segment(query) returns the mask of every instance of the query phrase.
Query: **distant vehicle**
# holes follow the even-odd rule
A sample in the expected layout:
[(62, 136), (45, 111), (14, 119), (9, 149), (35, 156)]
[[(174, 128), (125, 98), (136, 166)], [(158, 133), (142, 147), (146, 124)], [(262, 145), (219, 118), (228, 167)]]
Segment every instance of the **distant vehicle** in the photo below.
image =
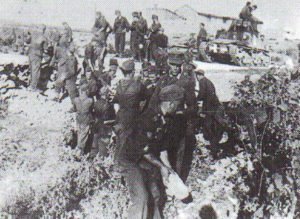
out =
[[(271, 63), (271, 58), (268, 50), (264, 46), (260, 45), (261, 40), (257, 37), (258, 33), (254, 29), (251, 22), (238, 19), (234, 19), (231, 24), (228, 30), (225, 29), (217, 31), (216, 38), (212, 40), (202, 41), (198, 49), (197, 46), (193, 45), (184, 44), (180, 45), (174, 45), (169, 48), (169, 58), (175, 58), (179, 56), (188, 50), (193, 53), (195, 59), (202, 61), (211, 62), (215, 62), (220, 63), (240, 66), (259, 67), (269, 66)], [(257, 24), (262, 24), (262, 22), (258, 22)]]
[[(271, 64), (271, 59), (268, 51), (263, 46), (259, 46), (258, 32), (254, 28), (251, 22), (239, 19), (237, 19), (232, 21), (231, 25), (227, 31), (226, 30), (218, 31), (217, 34), (216, 39), (209, 41), (201, 43), (199, 47), (199, 59), (209, 60), (212, 62), (216, 62), (220, 63), (231, 64), (239, 66), (267, 66)], [(261, 23), (257, 23), (256, 25)]]

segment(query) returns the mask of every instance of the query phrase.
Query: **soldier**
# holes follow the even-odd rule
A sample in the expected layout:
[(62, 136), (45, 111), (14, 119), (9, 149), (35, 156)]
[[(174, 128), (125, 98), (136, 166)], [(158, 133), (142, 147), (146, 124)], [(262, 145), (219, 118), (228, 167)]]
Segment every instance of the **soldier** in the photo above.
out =
[(116, 59), (110, 59), (109, 66), (109, 70), (103, 73), (103, 75), (101, 75), (101, 80), (100, 78), (101, 82), (103, 80), (105, 84), (109, 85), (110, 87), (111, 85), (112, 80), (116, 77), (116, 75), (118, 68), (118, 60)]
[(113, 31), (115, 34), (115, 43), (116, 55), (117, 57), (121, 56), (121, 58), (124, 54), (125, 45), (126, 33), (129, 29), (129, 25), (130, 26), (126, 18), (122, 16), (120, 11), (118, 9), (115, 13), (116, 17), (117, 16), (114, 23)]
[(98, 97), (99, 85), (97, 82), (97, 80), (92, 71), (91, 68), (87, 67), (86, 71), (85, 76), (82, 77), (86, 79), (86, 81), (88, 89), (87, 94), (89, 97), (94, 99)]
[(190, 48), (196, 48), (197, 42), (196, 38), (195, 37), (195, 33), (190, 33), (190, 37), (186, 43), (184, 44)]
[(85, 154), (88, 145), (87, 144), (90, 137), (91, 137), (92, 131), (91, 126), (92, 128), (93, 118), (92, 113), (93, 103), (93, 99), (88, 96), (88, 88), (87, 83), (85, 80), (81, 80), (80, 89), (80, 93), (79, 97), (76, 97), (74, 101), (77, 112), (76, 118), (78, 135), (78, 146), (77, 146), (80, 150), (81, 154)]
[(69, 26), (67, 22), (63, 22), (62, 24), (64, 29), (63, 30), (63, 31), (60, 38), (60, 43), (63, 43), (69, 46), (73, 39), (72, 36), (73, 38), (72, 34), (72, 30), (70, 26)]
[(116, 94), (114, 98), (113, 102), (119, 104), (119, 109), (117, 113), (116, 120), (117, 123), (116, 130), (120, 144), (122, 144), (126, 136), (131, 132), (134, 125), (137, 117), (141, 113), (140, 106), (140, 102), (146, 99), (145, 94), (146, 90), (140, 79), (134, 77), (135, 71), (135, 65), (132, 60), (128, 60), (123, 63), (121, 69), (123, 74), (125, 78), (120, 81), (117, 86), (116, 90)]
[(78, 95), (78, 91), (76, 86), (76, 82), (78, 73), (78, 63), (77, 59), (74, 54), (75, 52), (75, 47), (71, 45), (68, 51), (67, 68), (65, 79), (65, 85), (66, 91), (67, 91), (73, 105), (73, 109), (70, 111), (76, 111), (75, 104), (75, 99)]
[(202, 113), (205, 115), (204, 120), (203, 135), (205, 139), (210, 140), (211, 145), (211, 149), (215, 157), (217, 150), (217, 146), (220, 140), (219, 132), (222, 132), (217, 128), (221, 125), (223, 127), (229, 127), (228, 123), (224, 119), (222, 107), (217, 96), (214, 84), (208, 79), (204, 75), (204, 71), (200, 69), (196, 69), (195, 72), (197, 79), (199, 82), (199, 86), (200, 90), (197, 99), (203, 102), (202, 107)]
[(197, 37), (197, 46), (199, 47), (201, 43), (202, 42), (207, 40), (207, 32), (205, 28), (205, 24), (203, 23), (201, 23), (200, 26), (200, 30)]
[(131, 32), (130, 39), (130, 48), (133, 54), (133, 56), (135, 60), (139, 60), (139, 41), (138, 24), (139, 21), (138, 12), (134, 12), (132, 13), (133, 19), (133, 21), (130, 28)]
[(86, 44), (84, 58), (83, 63), (84, 73), (86, 72), (86, 68), (89, 67), (94, 71), (95, 69), (96, 57), (95, 53), (96, 41), (92, 40), (87, 46)]
[(99, 12), (100, 11), (96, 12), (96, 18), (92, 31), (94, 35), (94, 38), (95, 40), (100, 39), (99, 41), (101, 41), (103, 38), (105, 41), (106, 42), (108, 35), (112, 32), (112, 28), (106, 19), (102, 14), (103, 13)]
[(37, 90), (39, 82), (41, 70), (41, 66), (43, 58), (43, 54), (44, 52), (47, 48), (47, 39), (45, 36), (46, 27), (44, 24), (42, 27), (42, 34), (32, 35), (30, 39), (30, 43), (29, 52), (28, 57), (29, 55), (30, 70), (31, 74), (30, 81), (30, 88), (33, 90)]
[(153, 22), (149, 30), (149, 35), (150, 33), (149, 39), (150, 41), (148, 53), (148, 61), (152, 60), (153, 58), (154, 51), (156, 50), (158, 46), (157, 45), (157, 36), (162, 26), (161, 25), (158, 19), (158, 16), (156, 15), (152, 15), (152, 20)]
[(107, 84), (102, 86), (99, 90), (99, 98), (95, 101), (94, 106), (94, 114), (95, 122), (93, 128), (93, 133), (94, 133), (92, 146), (91, 151), (90, 153), (91, 157), (96, 157), (95, 156), (98, 152), (100, 156), (106, 156), (107, 154), (107, 146), (109, 145), (112, 132), (112, 130), (110, 126), (105, 124), (106, 121), (114, 120), (115, 118), (115, 112), (113, 104), (109, 102), (110, 90), (109, 86)]
[(251, 16), (251, 9), (252, 11), (251, 7), (251, 3), (249, 0), (244, 7), (242, 9), (239, 15), (240, 18), (244, 20), (249, 20), (249, 19)]
[(57, 72), (55, 84), (55, 90), (57, 94), (57, 97), (54, 99), (58, 101), (59, 101), (60, 97), (60, 95), (64, 86), (65, 75), (67, 71), (67, 62), (68, 58), (67, 49), (67, 44), (65, 43), (61, 43), (60, 45), (55, 47), (54, 54), (51, 61), (50, 66), (54, 67), (56, 62), (57, 64)]
[(104, 38), (102, 39), (99, 38), (99, 40), (96, 44), (96, 47), (94, 47), (94, 54), (96, 61), (95, 67), (96, 66), (97, 66), (99, 71), (97, 72), (101, 73), (103, 72), (104, 66), (104, 60), (106, 56), (107, 52), (107, 47), (106, 40)]
[(143, 16), (141, 11), (139, 14), (139, 23), (138, 28), (139, 26), (140, 39), (140, 43), (141, 57), (140, 57), (142, 60), (145, 59), (146, 51), (146, 44), (145, 35), (146, 37), (148, 30), (148, 26), (147, 21)]
[(182, 164), (180, 175), (183, 181), (186, 181), (189, 173), (193, 157), (193, 153), (196, 145), (195, 131), (196, 125), (195, 121), (197, 116), (197, 100), (195, 92), (196, 81), (194, 71), (195, 67), (196, 68), (192, 62), (193, 58), (191, 52), (186, 52), (184, 58), (184, 62), (182, 65), (182, 72), (178, 80), (177, 84), (184, 89), (185, 95), (185, 100), (184, 98), (185, 106), (184, 111), (187, 121), (187, 126), (185, 138), (185, 144), (182, 144), (181, 150), (183, 155)]
[[(171, 167), (171, 165), (167, 159), (166, 150), (172, 151), (174, 146), (174, 141), (176, 138), (178, 127), (173, 123), (179, 121), (175, 119), (169, 119), (166, 117), (175, 115), (179, 105), (182, 104), (183, 92), (181, 88), (175, 85), (172, 85), (164, 88), (159, 94), (160, 104), (153, 110), (151, 108), (142, 114), (137, 121), (137, 125), (131, 135), (126, 138), (126, 142), (119, 149), (117, 160), (121, 168), (121, 172), (124, 177), (129, 191), (132, 204), (128, 211), (128, 218), (140, 219), (143, 218), (162, 218), (161, 209), (161, 197), (159, 183), (160, 176), (159, 171), (160, 171), (164, 178)], [(163, 152), (165, 158), (163, 163), (159, 158), (160, 152)], [(153, 199), (154, 205), (150, 208), (150, 199)]]

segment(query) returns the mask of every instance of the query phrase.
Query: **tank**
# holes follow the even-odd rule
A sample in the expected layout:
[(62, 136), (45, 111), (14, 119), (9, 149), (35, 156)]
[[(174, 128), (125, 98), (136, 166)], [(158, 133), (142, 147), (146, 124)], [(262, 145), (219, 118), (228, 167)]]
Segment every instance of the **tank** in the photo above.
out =
[(257, 26), (261, 22), (253, 22), (237, 19), (233, 20), (228, 30), (220, 30), (218, 31), (214, 40), (201, 42), (199, 48), (199, 60), (209, 62), (215, 62), (240, 66), (253, 66), (262, 67), (270, 65), (271, 59), (268, 51), (263, 44), (262, 38), (258, 38), (259, 34), (257, 30)]

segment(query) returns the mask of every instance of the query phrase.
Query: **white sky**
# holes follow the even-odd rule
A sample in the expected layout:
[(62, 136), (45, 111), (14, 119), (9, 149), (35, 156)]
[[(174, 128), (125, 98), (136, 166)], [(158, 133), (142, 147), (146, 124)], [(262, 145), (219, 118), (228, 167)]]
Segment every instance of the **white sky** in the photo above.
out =
[[(56, 25), (60, 25), (62, 21), (67, 21), (74, 27), (90, 29), (94, 19), (94, 13), (95, 9), (102, 11), (112, 23), (115, 9), (119, 9), (131, 20), (130, 13), (135, 10), (142, 10), (146, 8), (152, 7), (156, 4), (160, 7), (168, 8), (174, 10), (186, 4), (187, 4), (199, 11), (227, 16), (232, 16), (236, 17), (247, 0), (0, 0), (0, 20), (11, 20), (23, 23), (42, 23)], [(300, 37), (300, 0), (256, 0), (255, 2), (258, 6), (258, 11), (254, 14), (265, 22), (265, 28), (270, 29), (287, 28), (299, 33)]]

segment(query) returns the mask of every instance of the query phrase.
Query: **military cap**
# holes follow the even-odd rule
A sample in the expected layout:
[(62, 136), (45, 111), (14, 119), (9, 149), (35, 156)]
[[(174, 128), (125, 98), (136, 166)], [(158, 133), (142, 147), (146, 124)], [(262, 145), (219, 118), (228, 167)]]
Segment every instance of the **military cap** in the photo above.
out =
[(109, 65), (112, 66), (118, 66), (118, 60), (116, 59), (112, 59), (114, 58), (110, 59)]
[(133, 12), (132, 15), (134, 17), (139, 17), (139, 13), (137, 12)]
[(152, 19), (158, 19), (158, 16), (153, 14), (152, 17)]
[(195, 68), (196, 70), (196, 66), (193, 64), (186, 64), (188, 65), (183, 65), (183, 72), (192, 72)]
[(120, 68), (125, 71), (133, 71), (135, 68), (135, 64), (133, 60), (127, 60), (123, 62), (121, 67)]
[(184, 89), (182, 88), (177, 85), (173, 84), (174, 85), (169, 85), (161, 89), (160, 94), (159, 92), (159, 97), (160, 101), (178, 101), (183, 100), (184, 96)]
[(115, 14), (120, 13), (122, 12), (120, 10), (116, 10), (115, 13)]
[(200, 24), (203, 26), (205, 26), (205, 24), (203, 23)]
[(195, 69), (194, 71), (196, 75), (204, 75), (205, 73), (205, 71), (201, 69)]

